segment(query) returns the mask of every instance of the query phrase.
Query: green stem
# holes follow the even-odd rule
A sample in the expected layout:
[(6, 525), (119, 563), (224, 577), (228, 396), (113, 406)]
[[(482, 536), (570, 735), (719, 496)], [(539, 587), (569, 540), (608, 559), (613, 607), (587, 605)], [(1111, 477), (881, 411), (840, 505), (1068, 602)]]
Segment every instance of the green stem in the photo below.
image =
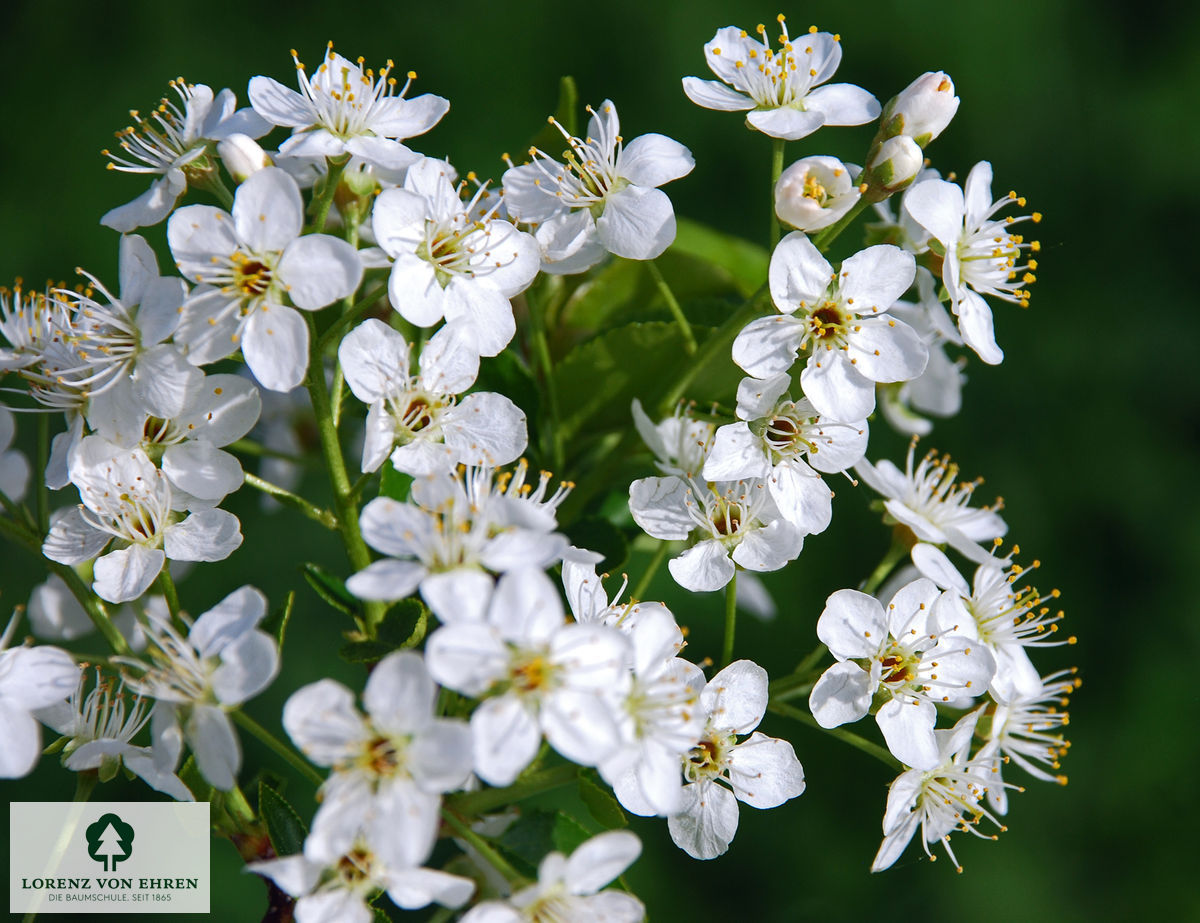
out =
[(736, 595), (737, 573), (736, 568), (734, 573), (726, 587), (724, 638), (721, 663), (722, 668), (732, 663), (737, 614)]
[(37, 485), (35, 499), (36, 520), (39, 532), (43, 535), (47, 534), (49, 527), (49, 499), (48, 488), (46, 484), (45, 471), (48, 463), (50, 439), (49, 430), (49, 414), (39, 413), (37, 417), (37, 440), (34, 479)]
[(910, 545), (902, 536), (900, 531), (902, 527), (898, 527), (893, 533), (892, 542), (880, 562), (860, 587), (860, 591), (872, 596), (879, 587), (893, 570), (897, 563), (909, 553)]
[(229, 714), (237, 724), (281, 757), (307, 779), (319, 787), (324, 783), (325, 779), (307, 760), (240, 709), (232, 709)]
[(561, 472), (564, 459), (564, 453), (559, 424), (560, 415), (556, 383), (553, 376), (553, 366), (545, 320), (545, 304), (538, 292), (530, 291), (526, 295), (531, 325), (531, 338), (536, 360), (540, 368), (546, 394), (549, 413), (548, 426), (544, 421), (542, 429), (543, 435), (549, 439), (549, 454), (554, 468)]
[(847, 227), (871, 204), (866, 198), (860, 198), (848, 212), (834, 224), (817, 233), (812, 239), (813, 243), (821, 253), (826, 253), (834, 239)]
[(165, 599), (172, 622), (178, 629), (183, 630), (184, 626), (181, 616), (181, 607), (177, 589), (169, 570), (169, 562), (163, 565), (158, 577), (158, 583)]
[(775, 210), (775, 189), (783, 168), (784, 152), (786, 140), (777, 138), (773, 140), (770, 197), (770, 222), (768, 240), (768, 249), (773, 251), (779, 240), (781, 229)]
[(340, 340), (341, 333), (370, 310), (382, 296), (386, 295), (388, 286), (385, 282), (377, 286), (344, 311), (321, 336), (318, 345), (318, 350), (322, 356), (331, 344)]
[(366, 472), (361, 475), (354, 483), (351, 488), (351, 495), (356, 501), (361, 496), (362, 492), (367, 485), (375, 476), (377, 472)]
[(240, 439), (226, 447), (232, 451), (243, 454), (261, 457), (273, 458), (289, 462), (298, 465), (303, 465), (305, 461), (303, 457), (268, 448), (248, 439)]
[(92, 794), (99, 780), (99, 774), (98, 770), (85, 770), (77, 773), (77, 779), (75, 791), (72, 801), (74, 802), (81, 803), (89, 801)]
[(449, 796), (446, 801), (459, 815), (474, 816), (494, 810), (573, 782), (578, 780), (578, 767), (573, 764), (564, 764), (536, 772), (507, 787), (497, 789), (491, 788)]
[(336, 158), (326, 157), (328, 171), (319, 195), (315, 202), (314, 218), (312, 232), (317, 233), (323, 232), (327, 221), (329, 211), (345, 168), (350, 159), (349, 155), (343, 155)]
[(443, 819), (456, 835), (467, 842), (501, 874), (511, 884), (519, 884), (524, 882), (525, 878), (513, 868), (511, 864), (500, 855), (486, 839), (471, 829), (469, 825), (451, 809), (444, 807), (440, 811)]
[(698, 347), (693, 331), (672, 291), (654, 260), (650, 260), (645, 263), (658, 288), (682, 333), (685, 343), (685, 350), (688, 355), (694, 355)]
[[(371, 555), (360, 532), (358, 510), (353, 495), (337, 431), (333, 424), (329, 394), (325, 381), (322, 357), (319, 351), (314, 318), (310, 312), (305, 312), (310, 334), (310, 364), (306, 384), (309, 392), (326, 467), (333, 491), (338, 526), (349, 561), (356, 571), (365, 569), (371, 563)], [(368, 632), (372, 638), (385, 611), (382, 603), (372, 602), (366, 604)]]
[(124, 637), (112, 622), (104, 606), (87, 586), (79, 575), (72, 567), (47, 560), (45, 565), (60, 577), (87, 613), (93, 623), (101, 633), (114, 652), (120, 655), (129, 655), (131, 651)]
[(807, 674), (819, 663), (828, 652), (827, 646), (823, 643), (819, 643), (797, 666), (794, 672), (798, 674)]
[(337, 517), (329, 511), (318, 507), (296, 494), (272, 483), (264, 480), (249, 472), (245, 472), (244, 476), (246, 485), (250, 486), (298, 510), (306, 516), (331, 530), (337, 531), (339, 526)]
[(903, 766), (887, 749), (843, 728), (825, 728), (818, 724), (815, 718), (806, 711), (777, 701), (771, 701), (768, 705), (768, 710), (781, 716), (790, 718), (837, 738), (850, 745), (878, 759), (895, 770), (902, 770)]
[(669, 541), (661, 540), (653, 556), (647, 565), (646, 569), (629, 596), (631, 601), (641, 600), (657, 571), (670, 552), (672, 546)]
[[(798, 671), (775, 680), (769, 684), (769, 691), (772, 701), (781, 701), (799, 696), (811, 691), (814, 685), (814, 677), (806, 670), (802, 672)], [(821, 651), (826, 650), (822, 645)]]
[(708, 369), (709, 364), (718, 357), (728, 360), (728, 351), (734, 339), (749, 321), (758, 315), (761, 303), (771, 304), (768, 288), (766, 283), (716, 330), (707, 336), (680, 377), (663, 398), (659, 408), (662, 415), (669, 414), (686, 393), (692, 382)]
[(234, 202), (234, 196), (226, 186), (215, 168), (206, 172), (199, 178), (193, 180), (194, 185), (201, 189), (210, 193), (218, 200), (224, 209), (228, 211), (232, 209)]

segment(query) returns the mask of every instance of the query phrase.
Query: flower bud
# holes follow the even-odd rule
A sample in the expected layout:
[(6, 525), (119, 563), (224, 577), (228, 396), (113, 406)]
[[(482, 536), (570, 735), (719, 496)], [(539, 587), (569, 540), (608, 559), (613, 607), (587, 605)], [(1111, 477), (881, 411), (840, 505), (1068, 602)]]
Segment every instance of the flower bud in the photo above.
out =
[(783, 222), (802, 231), (815, 231), (832, 225), (849, 211), (861, 196), (852, 178), (849, 166), (830, 156), (810, 156), (796, 162), (783, 171), (775, 187), (775, 207), (778, 218)]
[(270, 159), (258, 143), (244, 134), (234, 133), (217, 144), (218, 153), (230, 176), (240, 183), (259, 170), (270, 164)]
[(870, 201), (879, 201), (908, 186), (922, 169), (924, 162), (922, 150), (912, 138), (906, 135), (897, 135), (877, 146), (861, 178), (870, 187), (865, 193)]
[(945, 129), (955, 114), (959, 105), (959, 99), (955, 94), (952, 79), (943, 72), (930, 72), (919, 77), (886, 105), (881, 122), (881, 136), (888, 137), (903, 134), (912, 138), (923, 149)]

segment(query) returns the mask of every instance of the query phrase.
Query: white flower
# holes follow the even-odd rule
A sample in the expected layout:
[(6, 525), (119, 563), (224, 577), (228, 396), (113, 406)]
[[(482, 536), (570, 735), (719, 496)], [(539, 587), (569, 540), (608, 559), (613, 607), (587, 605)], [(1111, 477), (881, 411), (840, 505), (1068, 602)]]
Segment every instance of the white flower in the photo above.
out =
[(741, 660), (728, 665), (704, 685), (699, 698), (707, 721), (700, 742), (684, 760), (685, 785), (683, 810), (667, 819), (672, 841), (695, 859), (710, 859), (725, 853), (736, 832), (738, 821), (737, 800), (759, 809), (774, 808), (803, 793), (805, 786), (803, 770), (790, 743), (755, 731), (765, 713), (768, 700), (768, 679), (766, 671), (749, 660)]
[(462, 919), (462, 923), (599, 923), (640, 923), (645, 917), (644, 905), (635, 897), (622, 891), (600, 889), (623, 873), (640, 855), (641, 843), (633, 833), (621, 829), (598, 834), (577, 847), (569, 858), (558, 852), (550, 852), (540, 863), (537, 883), (517, 892), (505, 901), (486, 901), (471, 909)]
[(405, 85), (397, 92), (390, 59), (377, 75), (372, 69), (363, 70), (361, 57), (356, 64), (334, 52), (331, 42), (314, 77), (307, 77), (294, 49), (291, 53), (296, 65), (299, 93), (268, 77), (259, 75), (251, 79), (247, 93), (255, 112), (272, 124), (294, 129), (291, 137), (280, 146), (280, 155), (298, 158), (356, 156), (368, 163), (390, 170), (402, 170), (420, 157), (399, 141), (422, 134), (434, 126), (450, 108), (447, 100), (429, 93), (410, 99), (404, 97), (417, 74), (409, 71)]
[(1008, 527), (996, 511), (1002, 507), (999, 500), (991, 507), (976, 508), (969, 506), (973, 493), (983, 480), (955, 484), (960, 468), (947, 456), (939, 456), (935, 450), (929, 451), (914, 469), (914, 454), (917, 442), (910, 442), (904, 473), (889, 460), (884, 459), (873, 465), (863, 459), (855, 467), (856, 473), (873, 489), (885, 497), (884, 508), (893, 518), (909, 528), (923, 542), (949, 545), (978, 564), (991, 559), (976, 543), (993, 541), (1006, 533)]
[[(695, 163), (687, 147), (658, 133), (641, 135), (624, 147), (615, 105), (606, 99), (597, 110), (587, 107), (591, 114), (585, 139), (573, 137), (551, 117), (551, 121), (567, 141), (566, 164), (559, 163), (540, 150), (530, 149), (531, 163), (509, 169), (503, 176), (504, 201), (509, 214), (518, 221), (539, 224), (539, 240), (556, 243), (562, 260), (583, 250), (589, 257), (585, 262), (574, 258), (558, 266), (548, 260), (544, 268), (548, 272), (578, 272), (597, 262), (604, 250), (626, 259), (647, 260), (660, 256), (675, 239), (676, 223), (671, 199), (656, 188), (690, 173)], [(598, 238), (603, 250), (589, 244)]]
[(142, 595), (158, 575), (166, 560), (193, 561), (216, 561), (226, 559), (242, 542), (239, 519), (224, 510), (202, 509), (179, 521), (173, 511), (171, 486), (162, 471), (155, 467), (142, 449), (124, 450), (97, 436), (87, 436), (74, 449), (70, 465), (71, 481), (78, 487), (83, 504), (53, 521), (42, 550), (50, 560), (73, 565), (97, 556), (113, 538), (121, 545), (95, 562), (93, 589), (108, 602), (126, 602)]
[(697, 542), (667, 564), (676, 582), (690, 590), (701, 592), (718, 590), (730, 582), (738, 566), (755, 571), (776, 571), (800, 554), (804, 534), (782, 516), (763, 479), (750, 479), (712, 483), (674, 477), (635, 480), (630, 487), (630, 511), (638, 525), (652, 537), (667, 540), (683, 540), (695, 536)]
[(949, 834), (957, 829), (985, 839), (996, 839), (995, 835), (984, 835), (975, 827), (980, 819), (986, 818), (1002, 831), (1006, 829), (982, 805), (984, 793), (991, 783), (986, 777), (989, 767), (987, 761), (968, 758), (971, 741), (982, 708), (963, 716), (952, 729), (935, 731), (937, 754), (935, 764), (927, 770), (909, 769), (891, 783), (883, 823), (884, 839), (871, 867), (871, 871), (881, 871), (894, 864), (919, 828), (923, 847), (931, 861), (935, 858), (929, 850), (930, 845), (941, 841), (948, 856), (958, 871), (962, 871), (950, 846)]
[(524, 567), (548, 568), (568, 547), (567, 539), (556, 532), (554, 509), (570, 490), (566, 485), (547, 498), (550, 475), (543, 471), (537, 488), (525, 490), (526, 467), (523, 460), (512, 474), (485, 468), (429, 475), (413, 482), (409, 504), (381, 497), (364, 506), (360, 522), (363, 537), (370, 546), (388, 555), (347, 579), (348, 590), (362, 599), (399, 600), (418, 590), (434, 614), (443, 622), (482, 621), (493, 590), (493, 574)]
[(152, 618), (146, 626), (148, 663), (132, 657), (113, 658), (138, 675), (126, 675), (127, 685), (135, 692), (158, 700), (151, 714), (155, 764), (162, 771), (172, 771), (177, 766), (184, 738), (191, 748), (202, 776), (215, 787), (226, 792), (234, 786), (241, 761), (240, 744), (226, 711), (261, 693), (274, 679), (280, 666), (276, 640), (255, 626), (266, 616), (267, 600), (259, 590), (245, 585), (227, 596), (191, 624), (186, 640), (168, 621)]
[[(1082, 682), (1074, 676), (1075, 669), (1057, 672), (1041, 679), (1038, 690), (1027, 695), (1020, 694), (989, 707), (979, 722), (987, 743), (977, 757), (982, 761), (990, 761), (990, 770), (996, 782), (1000, 783), (1002, 767), (1011, 761), (1037, 779), (1067, 785), (1067, 777), (1059, 772), (1060, 758), (1068, 752), (1070, 744), (1060, 732), (1069, 722), (1069, 696)], [(988, 784), (987, 801), (999, 815), (1007, 814), (1007, 791), (1009, 784)]]
[(635, 426), (640, 436), (656, 457), (656, 467), (667, 475), (691, 476), (701, 470), (712, 442), (716, 426), (710, 422), (695, 420), (691, 415), (691, 409), (683, 404), (677, 406), (673, 415), (665, 418), (656, 424), (647, 416), (638, 398), (633, 398), (631, 409)]
[(1025, 199), (1011, 192), (992, 203), (991, 198), (992, 168), (987, 161), (974, 165), (963, 188), (943, 180), (927, 180), (913, 186), (904, 197), (903, 208), (937, 241), (943, 260), (941, 272), (964, 341), (988, 364), (999, 364), (1004, 354), (996, 344), (991, 310), (981, 296), (988, 295), (1028, 307), (1029, 299), (1028, 285), (1036, 281), (1033, 271), (1038, 267), (1034, 258), (1019, 266), (1022, 250), (1039, 251), (1040, 245), (1011, 232), (1012, 225), (1028, 220), (1039, 223), (1041, 213), (997, 219), (992, 216), (1009, 205), (1025, 206)]
[(258, 138), (267, 132), (270, 126), (249, 108), (236, 110), (236, 99), (231, 90), (224, 89), (214, 97), (212, 89), (205, 85), (192, 85), (180, 78), (168, 83), (179, 98), (179, 104), (165, 97), (148, 118), (143, 119), (137, 112), (130, 112), (135, 124), (117, 133), (121, 153), (101, 152), (111, 160), (107, 168), (124, 172), (157, 175), (149, 190), (131, 202), (111, 210), (102, 217), (101, 223), (123, 233), (159, 223), (168, 215), (187, 188), (189, 175), (196, 170), (207, 171), (216, 168), (202, 159), (211, 149), (210, 142), (223, 140), (236, 133)]
[(866, 419), (845, 423), (825, 422), (808, 400), (793, 401), (786, 395), (792, 381), (785, 372), (767, 379), (745, 378), (738, 387), (737, 422), (718, 428), (702, 472), (710, 482), (744, 478), (763, 478), (782, 515), (805, 534), (822, 532), (830, 523), (832, 492), (817, 472), (834, 473), (845, 470), (861, 459), (868, 443)]
[(347, 383), (358, 398), (369, 405), (362, 459), (362, 471), (376, 471), (388, 456), (396, 469), (417, 476), (452, 470), (457, 464), (499, 466), (515, 461), (527, 447), (526, 415), (504, 395), (480, 391), (460, 398), (456, 397), (474, 382), (479, 358), (471, 350), (456, 349), (452, 341), (438, 334), (421, 349), (416, 373), (411, 372), (410, 348), (402, 335), (377, 319), (369, 319), (345, 336), (337, 352)]
[[(68, 641), (91, 634), (96, 628), (86, 611), (59, 576), (51, 575), (48, 579), (36, 586), (30, 594), (27, 613), (31, 631), (37, 637), (45, 640)], [(144, 648), (146, 641), (132, 606), (109, 607), (110, 619), (134, 652)], [(148, 597), (147, 606), (166, 605), (161, 597)]]
[(0, 288), (0, 332), (10, 346), (0, 348), (0, 369), (6, 371), (26, 368), (40, 361), (47, 346), (57, 334), (63, 307), (54, 291), (50, 288), (45, 292), (25, 291), (19, 281), (11, 290), (5, 286)]
[(746, 124), (772, 137), (791, 140), (801, 139), (824, 125), (861, 125), (880, 115), (880, 105), (872, 94), (850, 83), (823, 86), (834, 74), (842, 58), (840, 36), (817, 32), (815, 25), (804, 35), (791, 39), (782, 14), (777, 18), (782, 31), (778, 50), (772, 50), (762, 23), (756, 29), (762, 40), (751, 39), (745, 31), (733, 26), (720, 29), (704, 47), (706, 63), (721, 82), (684, 77), (683, 88), (690, 100), (705, 108), (728, 111), (748, 111)]
[[(159, 276), (156, 256), (141, 236), (127, 235), (120, 240), (120, 298), (113, 296), (95, 277), (85, 273), (92, 286), (81, 292), (59, 290), (57, 294), (64, 304), (64, 340), (73, 347), (84, 367), (58, 372), (58, 377), (88, 396), (101, 392), (130, 376), (133, 396), (151, 414), (167, 417), (180, 413), (188, 392), (196, 387), (200, 376), (175, 346), (163, 342), (175, 331), (188, 288), (180, 278)], [(97, 289), (106, 299), (105, 305), (91, 297)]]
[(22, 646), (5, 650), (17, 626), (15, 615), (0, 638), (0, 741), (0, 778), (19, 778), (28, 774), (34, 767), (42, 750), (40, 726), (33, 713), (37, 710), (65, 701), (77, 686), (81, 671), (67, 651), (51, 646)]
[(921, 770), (935, 767), (938, 755), (934, 732), (937, 717), (936, 702), (984, 694), (995, 670), (995, 662), (987, 647), (959, 634), (957, 624), (940, 625), (934, 607), (940, 592), (932, 581), (921, 578), (899, 589), (885, 610), (875, 598), (854, 590), (839, 590), (830, 596), (817, 624), (817, 635), (839, 661), (824, 672), (810, 694), (810, 709), (821, 727), (832, 728), (863, 718), (877, 695), (885, 699), (875, 718), (891, 752), (903, 763)]
[(0, 405), (0, 492), (12, 502), (19, 503), (24, 497), (28, 484), (30, 473), (30, 463), (21, 452), (10, 448), (15, 434), (15, 420), (12, 411)]
[(774, 190), (775, 210), (781, 222), (803, 231), (810, 232), (830, 226), (844, 216), (859, 200), (861, 193), (849, 166), (832, 157), (818, 155), (804, 158), (792, 164), (781, 173)]
[(912, 284), (916, 269), (912, 255), (889, 245), (873, 246), (845, 259), (838, 274), (802, 232), (794, 232), (784, 237), (771, 256), (768, 287), (781, 315), (754, 320), (737, 335), (732, 352), (734, 361), (750, 375), (765, 379), (790, 369), (800, 348), (811, 352), (800, 380), (804, 394), (822, 416), (839, 421), (863, 420), (875, 407), (875, 383), (903, 381), (918, 376), (925, 368), (929, 351), (916, 332), (904, 322), (884, 313)]
[(465, 722), (433, 717), (437, 689), (418, 653), (397, 651), (381, 660), (372, 672), (362, 696), (369, 717), (362, 717), (354, 706), (354, 694), (342, 684), (328, 678), (301, 688), (288, 699), (283, 712), (283, 725), (296, 745), (318, 765), (333, 767), (332, 775), (322, 788), (322, 801), (305, 844), (306, 859), (329, 865), (351, 850), (361, 832), (392, 867), (414, 867), (428, 858), (438, 833), (440, 794), (460, 787), (470, 774), (472, 762), (471, 733)]
[(440, 627), (428, 640), (426, 652), (430, 674), (443, 685), (473, 697), (488, 697), (471, 715), (475, 773), (492, 786), (510, 785), (535, 756), (544, 733), (549, 744), (570, 760), (583, 765), (596, 765), (614, 752), (621, 740), (610, 697), (618, 698), (628, 685), (629, 643), (621, 633), (604, 625), (567, 623), (557, 591), (542, 571), (527, 567), (502, 576), (489, 603), (486, 623), (459, 621)]
[(947, 590), (935, 606), (935, 614), (942, 624), (956, 623), (962, 635), (985, 644), (994, 656), (997, 666), (990, 688), (993, 697), (1003, 702), (1036, 695), (1042, 690), (1043, 683), (1027, 652), (1027, 648), (1056, 646), (1074, 643), (1075, 639), (1054, 640), (1064, 613), (1047, 605), (1060, 596), (1057, 588), (1044, 596), (1033, 586), (1021, 587), (1020, 582), (1041, 565), (1036, 559), (1027, 569), (1011, 560), (990, 558), (976, 568), (971, 589), (943, 552), (931, 544), (920, 543), (913, 547), (912, 559), (922, 574)]
[(375, 918), (371, 901), (382, 888), (393, 903), (405, 910), (419, 909), (435, 902), (454, 909), (466, 903), (476, 886), (470, 879), (433, 869), (390, 864), (379, 852), (379, 844), (360, 837), (345, 854), (328, 861), (314, 861), (302, 854), (248, 863), (247, 869), (270, 878), (282, 890), (295, 899), (295, 919), (300, 923), (371, 923)]
[(510, 299), (527, 288), (539, 270), (538, 246), (532, 237), (495, 214), (495, 208), (481, 211), (477, 206), (487, 187), (481, 187), (470, 202), (464, 202), (452, 182), (450, 166), (444, 162), (427, 157), (408, 169), (403, 188), (388, 189), (379, 195), (373, 207), (372, 226), (380, 247), (395, 260), (389, 279), (389, 299), (403, 317), (420, 327), (430, 327), (444, 318), (461, 340), (483, 356), (497, 356), (516, 333)]
[(127, 708), (123, 681), (114, 691), (110, 680), (103, 679), (98, 669), (92, 690), (84, 697), (85, 676), (81, 674), (76, 688), (67, 703), (60, 702), (38, 710), (35, 717), (67, 739), (62, 751), (63, 766), (74, 772), (97, 770), (101, 781), (113, 779), (122, 765), (156, 790), (163, 792), (180, 801), (194, 801), (194, 796), (174, 773), (158, 768), (151, 748), (133, 745), (130, 740), (147, 724), (150, 716), (144, 699), (138, 695)]
[(285, 295), (295, 307), (312, 312), (355, 292), (362, 277), (362, 265), (354, 248), (342, 240), (323, 234), (300, 235), (304, 225), (304, 206), (297, 183), (279, 168), (269, 167), (258, 171), (238, 187), (231, 214), (212, 206), (194, 205), (175, 212), (168, 225), (168, 241), (181, 273), (199, 284), (184, 306), (175, 338), (194, 365), (204, 365), (225, 357), (239, 347), (256, 379), (270, 390), (287, 391), (301, 383), (308, 366), (308, 329), (300, 314), (283, 303)]
[(124, 382), (91, 399), (86, 418), (96, 434), (123, 448), (140, 447), (149, 457), (160, 460), (163, 472), (181, 497), (172, 504), (177, 507), (188, 497), (186, 509), (210, 508), (242, 485), (245, 476), (239, 459), (221, 448), (245, 436), (258, 420), (262, 404), (259, 389), (243, 376), (224, 374), (205, 376), (201, 373), (195, 387), (188, 391), (178, 414), (163, 418), (146, 412), (131, 394), (131, 384)]

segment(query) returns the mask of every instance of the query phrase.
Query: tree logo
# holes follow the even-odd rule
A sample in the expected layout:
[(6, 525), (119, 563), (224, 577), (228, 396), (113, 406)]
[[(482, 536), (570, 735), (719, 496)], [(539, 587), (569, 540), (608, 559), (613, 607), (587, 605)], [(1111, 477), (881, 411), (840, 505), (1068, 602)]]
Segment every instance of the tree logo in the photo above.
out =
[(131, 854), (135, 834), (133, 828), (114, 813), (106, 813), (86, 828), (85, 835), (88, 846), (87, 850), (90, 857), (96, 861), (103, 863), (105, 872), (114, 872), (118, 862), (127, 860)]

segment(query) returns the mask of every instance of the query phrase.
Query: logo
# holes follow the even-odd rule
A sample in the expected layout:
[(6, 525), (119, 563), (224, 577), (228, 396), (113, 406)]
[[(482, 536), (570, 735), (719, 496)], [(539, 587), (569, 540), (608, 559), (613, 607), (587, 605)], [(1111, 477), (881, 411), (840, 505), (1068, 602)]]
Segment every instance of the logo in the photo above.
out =
[(103, 864), (105, 872), (114, 872), (118, 863), (131, 857), (135, 833), (132, 826), (125, 822), (116, 813), (106, 813), (85, 829), (88, 855), (94, 860)]

